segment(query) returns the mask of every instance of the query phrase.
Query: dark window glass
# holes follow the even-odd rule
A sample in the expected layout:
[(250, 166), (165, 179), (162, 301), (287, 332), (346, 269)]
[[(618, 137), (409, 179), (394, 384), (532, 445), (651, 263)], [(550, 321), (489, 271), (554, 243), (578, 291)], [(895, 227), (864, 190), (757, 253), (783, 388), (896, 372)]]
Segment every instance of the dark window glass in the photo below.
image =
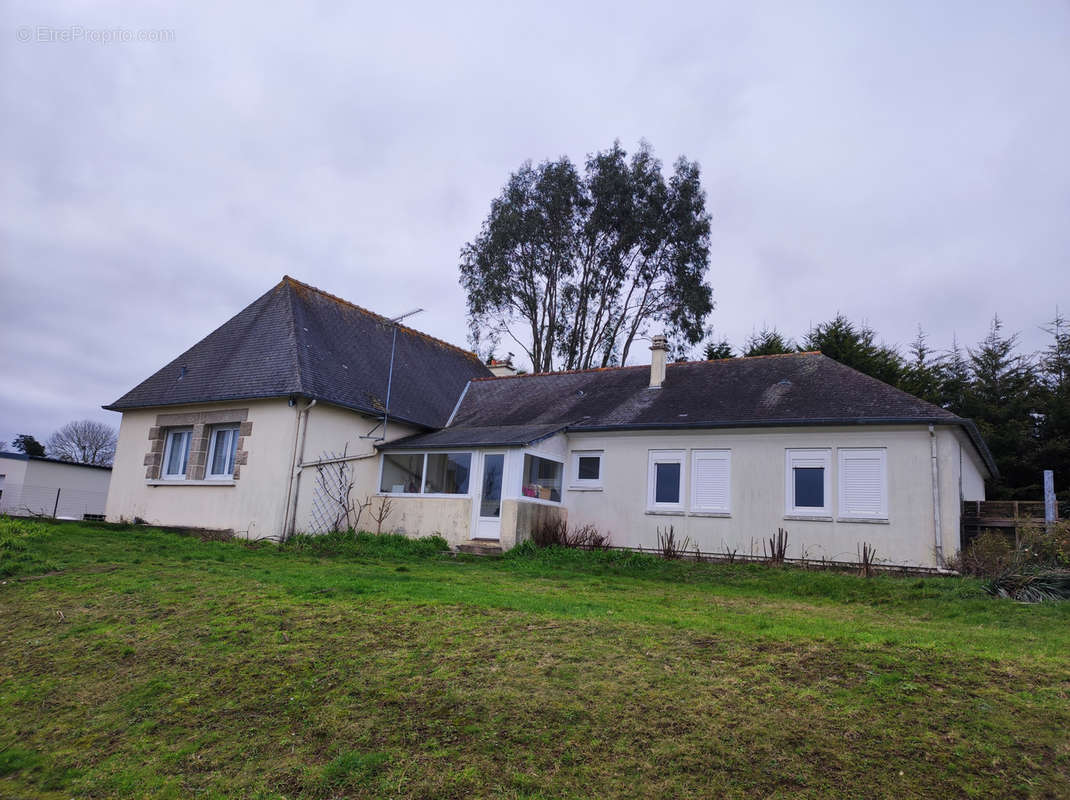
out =
[(795, 508), (823, 508), (825, 504), (824, 499), (824, 467), (795, 467), (794, 472), (795, 498)]
[(598, 480), (600, 473), (600, 456), (580, 456), (578, 459), (578, 479), (583, 480)]
[(680, 479), (681, 465), (677, 463), (655, 463), (655, 503), (680, 503)]

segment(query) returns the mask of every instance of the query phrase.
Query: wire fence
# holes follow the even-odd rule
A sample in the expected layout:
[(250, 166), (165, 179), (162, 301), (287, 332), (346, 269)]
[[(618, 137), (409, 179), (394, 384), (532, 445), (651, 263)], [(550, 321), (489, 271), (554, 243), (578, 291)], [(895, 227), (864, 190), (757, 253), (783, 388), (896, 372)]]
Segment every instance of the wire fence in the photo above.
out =
[(0, 513), (15, 516), (28, 516), (67, 519), (93, 519), (104, 518), (107, 492), (50, 486), (28, 485), (4, 485), (0, 497)]

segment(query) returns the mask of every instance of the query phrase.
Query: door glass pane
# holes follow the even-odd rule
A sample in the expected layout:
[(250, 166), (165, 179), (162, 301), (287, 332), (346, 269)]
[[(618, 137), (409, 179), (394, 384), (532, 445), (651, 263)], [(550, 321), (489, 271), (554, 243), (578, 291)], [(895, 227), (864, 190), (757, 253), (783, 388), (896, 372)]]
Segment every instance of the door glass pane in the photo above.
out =
[(577, 477), (581, 480), (598, 480), (600, 472), (600, 456), (579, 456), (578, 463)]
[(504, 463), (504, 454), (489, 454), (484, 456), (480, 512), (480, 517), (499, 517)]
[(680, 503), (680, 479), (681, 465), (677, 463), (655, 463), (655, 503)]
[(390, 454), (384, 455), (380, 491), (390, 493), (420, 493), (422, 484), (424, 455), (420, 454)]
[(424, 493), (468, 494), (471, 458), (471, 454), (465, 453), (444, 454), (438, 453), (429, 453), (427, 460), (427, 470)]
[(796, 467), (794, 470), (795, 508), (824, 508), (824, 467)]

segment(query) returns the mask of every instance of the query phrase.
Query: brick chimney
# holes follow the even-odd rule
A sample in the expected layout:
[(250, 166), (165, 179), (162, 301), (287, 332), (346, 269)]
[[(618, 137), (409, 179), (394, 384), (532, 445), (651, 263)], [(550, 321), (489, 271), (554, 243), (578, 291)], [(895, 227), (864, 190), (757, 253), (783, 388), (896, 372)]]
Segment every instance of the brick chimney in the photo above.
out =
[(666, 335), (654, 335), (650, 348), (652, 355), (650, 377), (650, 388), (660, 388), (665, 378), (666, 372), (666, 365), (668, 348)]
[(511, 357), (505, 360), (492, 359), (487, 365), (488, 368), (495, 377), (499, 377), (512, 376), (518, 374), (518, 370), (513, 366)]

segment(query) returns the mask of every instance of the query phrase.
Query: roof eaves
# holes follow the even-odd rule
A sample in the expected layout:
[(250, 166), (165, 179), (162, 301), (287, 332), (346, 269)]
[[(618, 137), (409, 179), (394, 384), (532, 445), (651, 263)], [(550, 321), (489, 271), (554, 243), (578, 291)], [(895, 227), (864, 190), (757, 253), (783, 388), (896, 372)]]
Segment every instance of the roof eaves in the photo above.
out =
[[(287, 399), (291, 397), (303, 397), (376, 418), (382, 418), (382, 411), (371, 407), (347, 403), (321, 395), (301, 392), (282, 394), (275, 393), (263, 394), (243, 394), (205, 400), (179, 402), (164, 404), (139, 404), (121, 405), (111, 404), (100, 407), (106, 410), (120, 412), (149, 409), (205, 405), (254, 400), (279, 399)], [(391, 421), (396, 421), (424, 429), (421, 433), (436, 429), (436, 426), (391, 413)]]

